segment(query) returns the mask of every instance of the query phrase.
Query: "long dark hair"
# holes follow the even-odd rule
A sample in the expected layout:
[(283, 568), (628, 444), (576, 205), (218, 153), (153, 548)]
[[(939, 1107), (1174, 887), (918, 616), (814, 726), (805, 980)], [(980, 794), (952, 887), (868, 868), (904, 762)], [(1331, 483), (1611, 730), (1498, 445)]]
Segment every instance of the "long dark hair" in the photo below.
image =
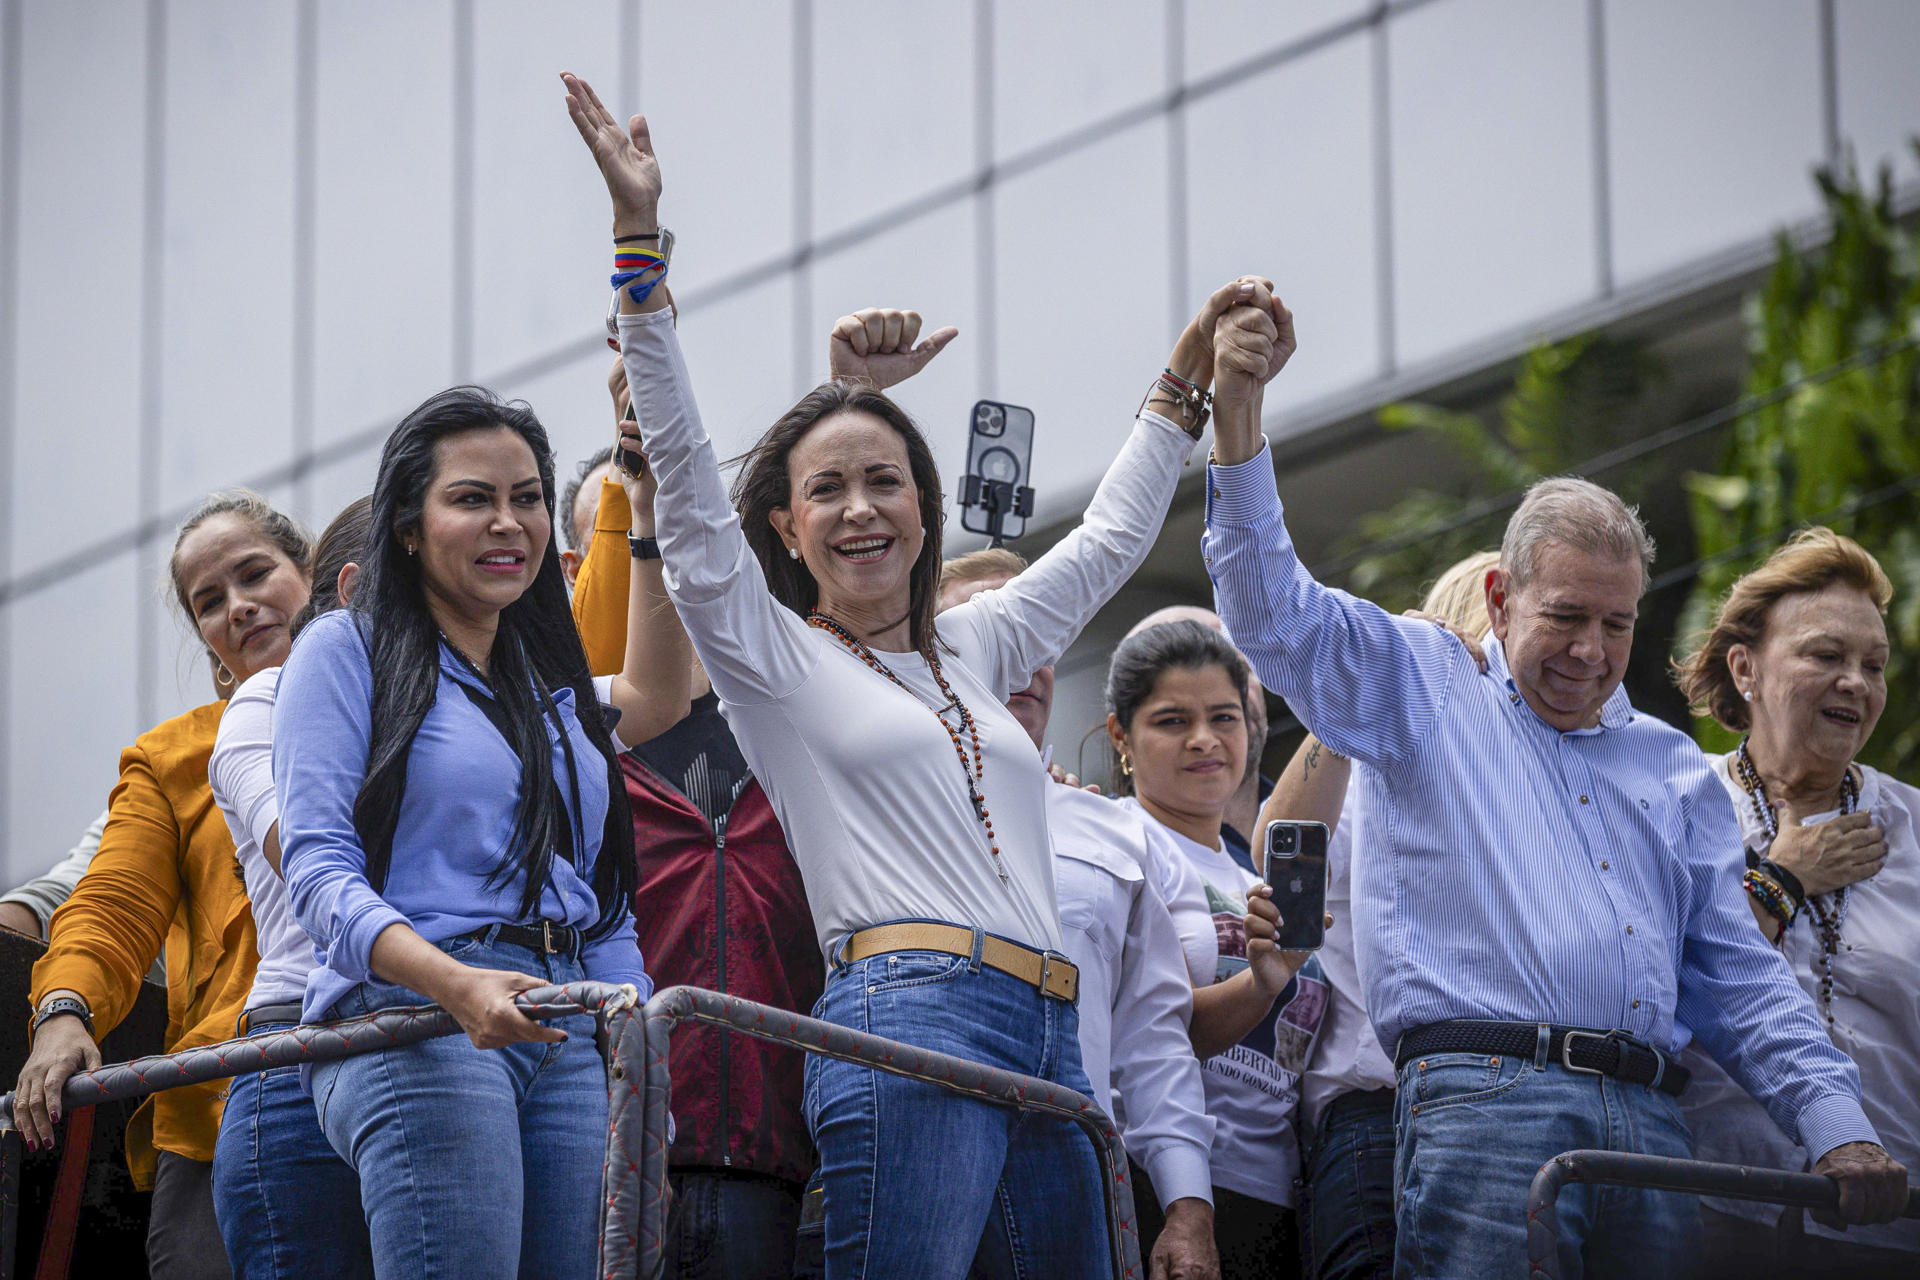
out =
[(945, 500), (933, 452), (910, 416), (885, 394), (856, 382), (829, 382), (815, 388), (784, 414), (742, 459), (742, 469), (732, 488), (732, 497), (747, 539), (761, 566), (773, 596), (803, 617), (818, 604), (818, 584), (802, 562), (791, 558), (768, 518), (774, 510), (792, 506), (788, 459), (796, 444), (820, 422), (836, 414), (852, 412), (871, 413), (897, 432), (905, 443), (912, 478), (918, 490), (924, 542), (910, 573), (909, 642), (921, 655), (934, 659)]
[[(1240, 698), (1244, 713), (1250, 693), (1249, 669), (1243, 657), (1221, 633), (1190, 619), (1151, 626), (1125, 639), (1113, 652), (1105, 688), (1106, 709), (1117, 719), (1123, 732), (1129, 731), (1139, 708), (1150, 696), (1161, 675), (1170, 670), (1197, 671), (1214, 665), (1224, 669)], [(1113, 794), (1133, 794), (1133, 777), (1115, 766), (1110, 779)]]
[[(467, 432), (509, 428), (526, 441), (536, 461), (549, 518), (555, 505), (554, 466), (546, 432), (527, 403), (502, 401), (485, 388), (461, 385), (433, 395), (403, 419), (384, 445), (360, 571), (350, 604), (369, 649), (373, 681), (368, 770), (355, 804), (354, 821), (367, 856), (368, 879), (377, 887), (383, 884), (391, 859), (413, 738), (436, 700), (441, 637), (424, 598), (419, 559), (408, 555), (402, 538), (418, 531), (441, 440)], [(597, 750), (607, 778), (609, 804), (592, 882), (601, 914), (589, 937), (604, 935), (627, 908), (638, 877), (624, 778), (592, 685), (588, 664), (570, 612), (555, 538), (549, 538), (531, 586), (501, 612), (489, 662), (488, 683), (502, 712), (505, 737), (521, 762), (520, 807), (506, 848), (489, 884), (501, 885), (524, 876), (519, 912), (531, 918), (550, 879), (555, 846), (567, 842), (576, 861), (584, 856), (585, 833), (573, 832), (554, 775), (548, 720), (558, 728), (570, 775), (575, 767), (569, 736), (550, 690), (572, 688), (579, 723)]]
[(296, 638), (313, 619), (340, 606), (338, 595), (338, 579), (347, 565), (359, 563), (364, 556), (372, 521), (372, 496), (368, 495), (356, 499), (343, 509), (326, 528), (315, 545), (313, 553), (313, 583), (307, 604), (297, 613), (290, 626), (291, 635)]

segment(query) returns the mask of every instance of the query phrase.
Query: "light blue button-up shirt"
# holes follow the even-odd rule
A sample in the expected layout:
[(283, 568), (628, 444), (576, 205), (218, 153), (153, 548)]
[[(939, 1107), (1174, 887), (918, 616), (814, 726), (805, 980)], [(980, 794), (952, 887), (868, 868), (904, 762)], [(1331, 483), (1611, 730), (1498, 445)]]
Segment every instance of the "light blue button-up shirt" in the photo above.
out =
[(1355, 859), (1353, 912), (1360, 974), (1374, 1028), (1389, 1055), (1403, 1032), (1446, 1019), (1493, 1019), (1618, 1029), (1677, 1052), (1692, 1035), (1817, 1158), (1842, 1142), (1876, 1140), (1860, 1105), (1858, 1071), (1824, 1034), (1810, 1001), (1756, 927), (1741, 886), (1742, 844), (1730, 802), (1702, 753), (1685, 734), (1636, 710), (1617, 689), (1593, 728), (1562, 733), (1528, 708), (1510, 676), (1502, 646), (1489, 638), (1484, 675), (1458, 643), (1431, 623), (1401, 618), (1315, 581), (1300, 563), (1283, 523), (1270, 453), (1260, 455), (1234, 467), (1210, 467), (1205, 554), (1221, 617), (1258, 674), (1330, 748), (1359, 762), (1373, 817), (1368, 849)]

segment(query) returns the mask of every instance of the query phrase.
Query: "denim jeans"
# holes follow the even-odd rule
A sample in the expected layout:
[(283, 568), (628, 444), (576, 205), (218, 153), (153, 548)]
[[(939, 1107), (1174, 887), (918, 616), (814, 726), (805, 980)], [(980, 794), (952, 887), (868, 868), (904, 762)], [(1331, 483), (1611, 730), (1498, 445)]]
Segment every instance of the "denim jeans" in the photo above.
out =
[(1304, 1272), (1315, 1280), (1389, 1280), (1393, 1273), (1395, 1232), (1395, 1095), (1392, 1089), (1347, 1092), (1329, 1102), (1302, 1154), (1305, 1198), (1301, 1213)]
[[(524, 1042), (493, 1050), (478, 1050), (462, 1033), (323, 1064), (312, 1070), (314, 1101), (325, 1136), (358, 1173), (376, 1273), (384, 1280), (580, 1279), (596, 1273), (601, 1179), (608, 1112), (607, 1084), (591, 1015), (551, 1021), (569, 1034), (564, 1043)], [(585, 977), (578, 958), (468, 937), (440, 944), (449, 955), (472, 967), (520, 971), (556, 984)], [(347, 1017), (394, 1005), (425, 1003), (417, 992), (375, 981), (358, 986), (335, 1005), (331, 1016)]]
[[(1100, 1276), (1108, 1271), (1103, 1184), (1090, 1142), (1074, 1123), (957, 1096), (935, 1086), (810, 1054), (807, 1062), (804, 1108), (820, 1154), (825, 1201), (825, 1262), (829, 1279), (959, 1280), (971, 1274), (994, 1279)], [(1043, 1078), (1086, 1093), (1090, 1086), (1080, 1060), (1076, 1009), (971, 958), (905, 950), (835, 966), (815, 1015), (839, 1025)]]
[[(372, 1280), (373, 1268), (357, 1177), (322, 1134), (312, 1102), (301, 1088), (299, 1067), (291, 1066), (235, 1077), (226, 1099), (212, 1169), (214, 1208), (236, 1280), (288, 1280), (308, 1276), (342, 1277), (346, 1280)], [(250, 1037), (285, 1029), (290, 1023), (270, 1023), (249, 1028)]]
[(795, 1239), (802, 1189), (801, 1185), (763, 1174), (708, 1168), (684, 1168), (670, 1171), (674, 1197), (665, 1246), (665, 1280), (788, 1280), (793, 1275)]
[[(1396, 1277), (1518, 1278), (1527, 1276), (1526, 1200), (1532, 1177), (1552, 1156), (1579, 1147), (1691, 1159), (1693, 1143), (1677, 1099), (1655, 1089), (1564, 1069), (1556, 1061), (1537, 1068), (1533, 1058), (1446, 1053), (1411, 1060), (1400, 1070), (1396, 1102), (1398, 1215)], [(1636, 1188), (1569, 1184), (1559, 1197), (1561, 1275), (1569, 1280), (1585, 1275), (1655, 1280), (1686, 1275), (1699, 1250), (1700, 1220), (1696, 1197)]]

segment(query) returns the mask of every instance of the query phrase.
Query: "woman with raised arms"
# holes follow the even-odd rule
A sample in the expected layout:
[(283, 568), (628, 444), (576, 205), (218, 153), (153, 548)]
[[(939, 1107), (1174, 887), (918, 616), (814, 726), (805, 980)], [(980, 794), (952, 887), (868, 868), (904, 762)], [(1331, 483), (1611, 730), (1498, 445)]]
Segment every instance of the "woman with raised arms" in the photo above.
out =
[[(910, 418), (882, 393), (850, 381), (812, 390), (760, 439), (730, 496), (697, 413), (660, 279), (659, 170), (643, 118), (621, 125), (582, 80), (565, 75), (568, 109), (599, 165), (613, 201), (617, 256), (621, 346), (647, 455), (659, 478), (655, 523), (669, 590), (753, 769), (773, 801), (802, 872), (831, 975), (817, 1013), (842, 1025), (1086, 1089), (1077, 1043), (1076, 974), (1063, 955), (1038, 753), (1003, 702), (1058, 656), (1147, 554), (1201, 426), (1215, 318), (1239, 303), (1269, 308), (1284, 329), (1288, 319), (1264, 282), (1244, 278), (1216, 292), (1183, 334), (1141, 413), (1077, 529), (1019, 578), (936, 618), (943, 496), (930, 448)], [(813, 1056), (808, 1062), (805, 1110), (822, 1158), (829, 1276), (926, 1276), (1096, 1275), (1107, 1269), (1101, 1181), (1089, 1143), (1070, 1125), (954, 1097), (932, 1086)], [(886, 332), (850, 336), (876, 373), (922, 365), (955, 335), (948, 328), (913, 346)]]

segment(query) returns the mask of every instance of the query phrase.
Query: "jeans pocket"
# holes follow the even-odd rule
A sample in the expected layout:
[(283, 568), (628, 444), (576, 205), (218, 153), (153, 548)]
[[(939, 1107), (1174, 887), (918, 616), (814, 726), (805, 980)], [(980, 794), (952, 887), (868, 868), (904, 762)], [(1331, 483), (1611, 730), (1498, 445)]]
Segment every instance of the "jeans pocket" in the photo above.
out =
[(904, 951), (887, 954), (884, 958), (884, 966), (867, 970), (869, 976), (878, 978), (870, 984), (870, 993), (876, 994), (949, 981), (968, 970), (970, 958), (938, 952)]
[(1420, 1060), (1415, 1072), (1413, 1115), (1419, 1115), (1450, 1107), (1494, 1100), (1514, 1091), (1533, 1074), (1530, 1060), (1520, 1057), (1451, 1053), (1430, 1055)]

